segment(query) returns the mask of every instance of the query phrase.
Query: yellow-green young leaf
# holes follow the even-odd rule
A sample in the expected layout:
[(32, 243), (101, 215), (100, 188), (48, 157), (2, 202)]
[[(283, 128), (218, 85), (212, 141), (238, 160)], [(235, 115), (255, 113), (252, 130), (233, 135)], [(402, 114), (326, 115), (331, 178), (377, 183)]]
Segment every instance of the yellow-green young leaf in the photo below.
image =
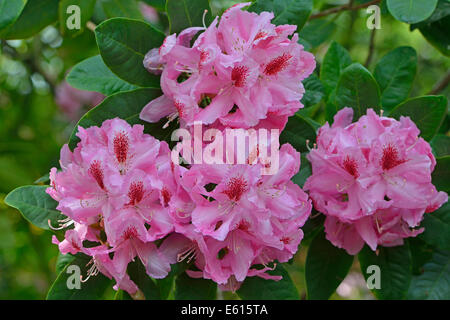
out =
[(0, 31), (5, 28), (12, 24), (18, 18), (22, 11), (27, 1), (28, 0), (0, 0)]
[(277, 264), (275, 270), (267, 272), (272, 275), (279, 275), (283, 277), (280, 281), (268, 280), (258, 277), (247, 277), (244, 281), (237, 293), (241, 299), (246, 300), (298, 300), (299, 298), (298, 292), (294, 283), (288, 273), (282, 265)]
[(412, 277), (412, 260), (409, 245), (406, 241), (405, 244), (401, 246), (391, 247), (378, 247), (376, 253), (370, 249), (367, 245), (362, 249), (358, 256), (361, 267), (361, 271), (366, 279), (367, 280), (373, 274), (367, 272), (367, 268), (372, 265), (380, 267), (381, 280), (379, 289), (375, 288), (371, 290), (378, 299), (394, 300), (395, 299), (404, 299), (407, 293)]
[(106, 66), (122, 79), (132, 84), (145, 87), (159, 88), (159, 79), (160, 77), (149, 73), (143, 66), (143, 60), (147, 52), (154, 48), (160, 47), (164, 39), (164, 34), (143, 21), (134, 20), (123, 18), (113, 18), (101, 23), (95, 30), (96, 38), (100, 53)]
[(420, 131), (420, 136), (429, 141), (434, 137), (445, 118), (447, 111), (447, 99), (443, 96), (423, 96), (410, 99), (397, 106), (390, 112), (389, 116), (399, 119), (402, 116), (408, 116), (416, 124)]
[(139, 88), (117, 77), (104, 63), (101, 57), (98, 54), (97, 56), (91, 57), (74, 66), (68, 75), (66, 79), (69, 84), (74, 87), (81, 90), (94, 91), (99, 92), (105, 95), (111, 95), (118, 92), (133, 90)]
[(439, 249), (434, 252), (430, 261), (423, 266), (423, 272), (421, 275), (413, 277), (407, 298), (414, 300), (450, 300), (450, 250), (441, 250)]
[(376, 67), (374, 72), (374, 76), (380, 86), (381, 94), (381, 101), (382, 105), (385, 110), (390, 110), (397, 105), (407, 99), (411, 90), (415, 76), (417, 67), (417, 55), (415, 50), (410, 47), (400, 47), (391, 51), (381, 58)]
[(359, 63), (353, 63), (342, 71), (340, 78), (337, 85), (335, 96), (335, 109), (334, 115), (339, 110), (345, 107), (351, 107), (354, 111), (354, 120), (358, 120), (361, 116), (366, 114), (366, 110), (370, 108), (374, 109), (377, 114), (380, 109), (380, 91), (377, 82), (369, 71)]
[(217, 290), (217, 285), (212, 280), (191, 278), (185, 272), (176, 277), (175, 286), (175, 300), (213, 300), (216, 298)]
[(387, 0), (387, 7), (389, 11), (396, 19), (410, 24), (417, 23), (426, 19), (431, 16), (436, 7), (438, 0)]
[[(106, 290), (108, 288), (112, 286), (114, 282), (100, 273), (98, 275), (90, 277), (88, 281), (80, 283), (80, 289), (73, 288), (69, 290), (68, 283), (73, 284), (77, 275), (85, 278), (90, 267), (91, 267), (88, 263), (93, 258), (80, 253), (75, 256), (73, 260), (69, 262), (59, 274), (55, 281), (50, 288), (46, 300), (92, 300), (99, 299)], [(78, 275), (76, 270), (80, 271)]]
[(327, 95), (329, 95), (336, 87), (342, 71), (352, 63), (352, 60), (348, 51), (337, 42), (333, 41), (330, 46), (323, 60), (321, 67), (320, 75), (320, 79), (324, 85)]
[(166, 10), (169, 20), (169, 24), (170, 34), (175, 33), (180, 33), (184, 29), (191, 27), (199, 27), (203, 26), (203, 18), (205, 10), (209, 10), (205, 15), (205, 23), (208, 27), (212, 20), (211, 9), (209, 4), (209, 0), (167, 0), (166, 5)]
[(255, 0), (248, 10), (259, 13), (263, 11), (274, 12), (274, 18), (271, 22), (277, 25), (289, 24), (298, 26), (297, 31), (298, 33), (301, 30), (308, 19), (313, 7), (313, 0)]
[(60, 30), (63, 35), (75, 36), (81, 33), (85, 30), (85, 26), (91, 17), (93, 13), (95, 5), (95, 0), (60, 0), (59, 7), (59, 24)]
[(44, 229), (49, 230), (48, 219), (56, 226), (58, 221), (64, 217), (61, 214), (56, 208), (58, 203), (49, 196), (45, 191), (50, 186), (42, 186), (32, 185), (30, 186), (25, 186), (17, 188), (7, 195), (5, 199), (6, 204), (19, 210), (27, 221), (38, 227)]
[(141, 121), (139, 117), (142, 108), (149, 102), (162, 94), (159, 89), (140, 88), (132, 91), (120, 92), (107, 97), (103, 102), (88, 112), (80, 119), (71, 136), (69, 142), (69, 146), (73, 151), (80, 139), (76, 135), (79, 126), (86, 128), (93, 126), (101, 126), (105, 120), (112, 119), (117, 117), (125, 120), (131, 125), (140, 124), (145, 126), (145, 132), (160, 140), (169, 140), (174, 126), (162, 129), (163, 124), (168, 121), (163, 118), (160, 122), (151, 124)]
[(334, 292), (346, 276), (353, 262), (353, 256), (347, 254), (345, 250), (336, 247), (327, 240), (323, 232), (320, 232), (315, 236), (310, 245), (308, 251), (305, 268), (305, 275), (307, 287), (308, 299), (317, 300), (328, 299)]
[(25, 39), (30, 37), (42, 30), (44, 27), (57, 21), (58, 17), (58, 6), (59, 0), (28, 0), (20, 15), (13, 24), (10, 25), (0, 32), (0, 38), (5, 39)]

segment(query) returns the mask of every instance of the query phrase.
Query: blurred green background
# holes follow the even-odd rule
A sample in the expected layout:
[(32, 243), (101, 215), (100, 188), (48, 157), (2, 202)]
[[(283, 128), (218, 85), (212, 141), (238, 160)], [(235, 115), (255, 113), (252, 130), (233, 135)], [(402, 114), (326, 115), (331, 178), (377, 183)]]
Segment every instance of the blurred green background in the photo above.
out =
[[(72, 66), (86, 58), (98, 54), (93, 32), (87, 29), (80, 35), (74, 38), (62, 36), (56, 24), (47, 27), (34, 37), (24, 40), (0, 41), (0, 299), (43, 299), (52, 281), (56, 278), (55, 269), (57, 246), (51, 244), (51, 233), (36, 228), (23, 219), (19, 212), (6, 206), (3, 201), (7, 193), (19, 186), (33, 183), (48, 172), (51, 167), (57, 165), (60, 147), (66, 142), (78, 118), (90, 107), (98, 102), (98, 97), (82, 97), (64, 84), (64, 77)], [(450, 60), (429, 44), (417, 30), (410, 32), (409, 25), (397, 21), (388, 14), (382, 14), (381, 29), (376, 31), (373, 44), (374, 50), (368, 67), (371, 71), (379, 59), (389, 51), (399, 46), (409, 45), (418, 52), (418, 70), (411, 96), (427, 95), (450, 68)], [(315, 25), (306, 25), (301, 35), (312, 46), (308, 49), (315, 54), (319, 66), (331, 40), (335, 40), (347, 48), (356, 62), (366, 63), (370, 45), (371, 31), (366, 26), (368, 13), (363, 9), (358, 11), (344, 12), (328, 16)], [(332, 298), (337, 299), (371, 299), (372, 295), (367, 290), (358, 266), (354, 265), (352, 270)], [(301, 249), (292, 264), (286, 266), (295, 281), (301, 295), (305, 296), (304, 264), (306, 251)], [(165, 30), (167, 26), (167, 17), (146, 7), (143, 16), (158, 28)], [(238, 1), (215, 0), (211, 2), (215, 15)], [(338, 1), (315, 1), (315, 11), (338, 5), (347, 4), (348, 0)], [(95, 24), (101, 22), (108, 14), (101, 9), (99, 0), (92, 20)], [(450, 97), (450, 90), (448, 86), (439, 93)], [(324, 123), (320, 111), (315, 120)], [(230, 294), (225, 294), (224, 298), (233, 298)], [(361, 3), (369, 1), (355, 1)]]

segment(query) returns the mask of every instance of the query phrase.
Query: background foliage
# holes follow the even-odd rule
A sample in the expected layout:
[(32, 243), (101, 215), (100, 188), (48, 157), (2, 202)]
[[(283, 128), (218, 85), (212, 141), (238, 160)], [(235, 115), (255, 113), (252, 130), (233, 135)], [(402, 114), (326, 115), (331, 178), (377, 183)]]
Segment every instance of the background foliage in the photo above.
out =
[[(74, 147), (73, 127), (90, 106), (86, 105), (75, 114), (69, 114), (56, 103), (59, 84), (66, 79), (74, 88), (96, 91), (108, 96), (101, 108), (87, 113), (79, 123), (84, 126), (98, 124), (115, 105), (126, 102), (135, 107), (124, 111), (136, 124), (139, 110), (158, 90), (138, 87), (158, 88), (158, 79), (150, 75), (142, 66), (143, 55), (154, 46), (159, 46), (165, 33), (178, 31), (191, 25), (201, 25), (202, 10), (209, 5), (207, 0), (126, 0), (0, 0), (0, 299), (43, 299), (56, 279), (48, 298), (68, 298), (60, 284), (65, 283), (63, 274), (56, 278), (59, 272), (64, 270), (68, 257), (58, 258), (57, 246), (51, 244), (51, 232), (39, 228), (30, 223), (5, 203), (5, 197), (12, 190), (23, 185), (46, 184), (48, 168), (57, 165), (60, 147), (69, 140)], [(276, 24), (290, 23), (298, 25), (302, 44), (315, 55), (318, 63), (315, 73), (304, 82), (307, 92), (302, 101), (307, 107), (291, 118), (281, 139), (291, 142), (298, 151), (306, 152), (306, 140), (315, 140), (315, 129), (336, 114), (337, 106), (347, 105), (354, 108), (358, 117), (368, 107), (381, 108), (392, 116), (410, 115), (422, 132), (422, 136), (431, 142), (439, 163), (432, 179), (439, 189), (449, 192), (449, 119), (447, 113), (449, 95), (450, 2), (446, 0), (415, 0), (412, 7), (405, 6), (406, 0), (364, 1), (360, 0), (256, 0), (248, 10), (259, 12), (265, 10), (274, 11)], [(428, 231), (399, 248), (382, 248), (377, 256), (366, 248), (354, 259), (324, 240), (321, 217), (311, 219), (305, 227), (305, 238), (299, 252), (291, 262), (276, 269), (285, 276), (282, 285), (257, 279), (248, 279), (236, 295), (225, 293), (224, 298), (258, 298), (369, 299), (374, 297), (366, 288), (360, 270), (375, 262), (388, 271), (382, 291), (374, 291), (375, 297), (383, 299), (450, 299), (450, 213), (448, 204), (422, 222)], [(139, 266), (133, 266), (132, 278), (146, 288), (146, 298), (213, 298), (217, 291), (211, 282), (195, 280), (195, 286), (203, 289), (192, 291), (193, 281), (182, 273), (183, 267), (172, 271), (173, 277), (155, 282), (139, 278)], [(45, 200), (39, 190), (32, 188), (34, 203), (24, 202), (22, 194), (30, 191), (22, 188), (8, 197), (7, 202), (40, 227), (45, 227), (45, 221), (34, 221), (34, 206), (42, 207)], [(70, 4), (78, 4), (82, 10), (82, 29), (78, 31), (67, 30), (65, 8)], [(370, 30), (365, 26), (369, 16), (364, 7), (371, 3), (380, 4), (382, 15), (380, 30)], [(120, 291), (116, 294), (102, 277), (97, 277), (95, 297), (112, 298), (127, 298), (127, 294)], [(211, 0), (212, 15), (206, 15), (206, 22), (237, 1)], [(302, 170), (293, 180), (301, 186), (311, 171), (306, 160), (302, 156)], [(142, 7), (143, 3), (153, 6), (157, 11), (150, 15)], [(154, 126), (147, 125), (146, 130), (158, 137)], [(52, 202), (44, 205), (53, 214)], [(186, 5), (186, 10), (179, 9), (182, 4)], [(94, 33), (92, 25), (98, 26)]]

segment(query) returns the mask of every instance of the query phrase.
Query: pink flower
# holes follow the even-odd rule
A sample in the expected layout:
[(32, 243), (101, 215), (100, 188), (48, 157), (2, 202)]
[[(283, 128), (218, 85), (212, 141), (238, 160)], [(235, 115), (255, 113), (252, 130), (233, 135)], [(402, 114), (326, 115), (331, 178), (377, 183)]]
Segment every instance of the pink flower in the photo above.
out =
[(446, 193), (437, 191), (431, 182), (431, 175), (436, 163), (429, 144), (418, 136), (420, 132), (409, 118), (401, 117), (399, 121), (387, 117), (379, 116), (371, 109), (356, 122), (352, 123), (353, 109), (345, 108), (338, 112), (331, 127), (327, 124), (320, 128), (317, 140), (317, 147), (310, 151), (308, 158), (312, 165), (312, 176), (308, 178), (304, 188), (309, 192), (316, 208), (327, 216), (325, 226), (327, 237), (334, 245), (345, 249), (351, 254), (357, 254), (366, 242), (374, 251), (378, 245), (391, 246), (402, 244), (403, 238), (415, 236), (424, 230), (415, 228), (420, 224), (425, 212), (434, 211), (447, 201), (448, 197)]
[[(232, 7), (225, 12), (218, 23), (217, 17), (208, 28), (189, 28), (183, 31), (179, 35), (173, 34), (167, 37), (159, 50), (153, 49), (148, 53), (143, 63), (150, 72), (159, 73), (162, 69), (161, 84), (164, 95), (150, 102), (141, 113), (141, 119), (154, 123), (163, 117), (168, 117), (169, 122), (178, 117), (182, 126), (191, 126), (195, 120), (207, 125), (219, 122), (225, 126), (239, 128), (248, 128), (263, 124), (277, 125), (280, 130), (284, 127), (287, 117), (292, 115), (303, 106), (300, 102), (304, 92), (302, 81), (312, 73), (315, 67), (314, 55), (304, 51), (302, 46), (298, 43), (298, 35), (294, 33), (297, 27), (288, 25), (276, 26), (270, 23), (274, 13), (264, 12), (258, 14), (240, 10), (251, 3), (244, 3)], [(191, 47), (190, 41), (194, 35), (203, 30)]]
[[(189, 275), (213, 280), (225, 288), (236, 290), (247, 276), (258, 276), (269, 279), (279, 280), (279, 277), (271, 276), (265, 272), (270, 269), (269, 265), (275, 260), (286, 262), (294, 255), (303, 236), (301, 229), (309, 215), (312, 207), (307, 195), (289, 179), (299, 171), (300, 161), (300, 154), (286, 143), (280, 150), (280, 160), (281, 166), (276, 174), (261, 176), (261, 164), (249, 165), (210, 165), (204, 164), (194, 165), (183, 174), (180, 182), (189, 195), (194, 206), (187, 215), (175, 220), (175, 232), (181, 235), (174, 235), (165, 240), (161, 246), (161, 250), (166, 253), (170, 262), (195, 259), (195, 264), (200, 271), (188, 271)], [(264, 265), (263, 269), (255, 268), (256, 265)], [(188, 217), (187, 221), (182, 219)]]
[[(117, 281), (117, 286), (127, 291), (132, 295), (137, 293), (137, 287), (131, 281), (126, 273), (126, 266), (137, 256), (146, 268), (148, 275), (154, 278), (164, 278), (170, 270), (169, 262), (159, 251), (154, 241), (164, 238), (174, 230), (171, 213), (178, 205), (171, 200), (179, 198), (175, 175), (180, 173), (179, 169), (170, 162), (168, 145), (164, 142), (160, 142), (148, 135), (143, 134), (143, 126), (139, 125), (131, 126), (122, 119), (106, 120), (101, 127), (79, 128), (78, 136), (81, 140), (72, 153), (66, 144), (61, 150), (61, 172), (54, 167), (51, 171), (51, 187), (46, 190), (59, 204), (57, 209), (69, 218), (61, 221), (61, 229), (74, 224), (76, 228), (67, 230), (63, 241), (54, 238), (53, 242), (58, 244), (61, 252), (74, 254), (80, 252), (92, 256), (93, 265), (88, 276), (101, 272)], [(96, 244), (85, 248), (85, 239)]]

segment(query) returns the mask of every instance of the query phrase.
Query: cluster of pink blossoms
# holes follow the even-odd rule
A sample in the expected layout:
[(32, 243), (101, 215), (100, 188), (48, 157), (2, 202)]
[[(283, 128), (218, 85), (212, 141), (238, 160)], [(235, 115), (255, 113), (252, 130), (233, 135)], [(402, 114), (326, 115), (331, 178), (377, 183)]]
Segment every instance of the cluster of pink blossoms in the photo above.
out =
[(99, 272), (117, 281), (116, 287), (125, 290), (132, 296), (139, 297), (141, 292), (127, 274), (127, 265), (138, 256), (150, 277), (163, 279), (170, 270), (170, 263), (195, 260), (196, 271), (188, 271), (191, 276), (210, 279), (234, 291), (247, 276), (258, 276), (266, 278), (279, 279), (266, 273), (274, 260), (284, 262), (290, 259), (296, 251), (303, 235), (301, 228), (311, 212), (311, 204), (306, 194), (289, 179), (299, 171), (300, 155), (289, 145), (283, 145), (280, 150), (280, 161), (282, 165), (274, 176), (261, 176), (261, 164), (251, 165), (194, 165), (188, 169), (171, 163), (168, 144), (143, 133), (143, 127), (139, 125), (131, 126), (121, 119), (106, 120), (101, 127), (79, 128), (78, 136), (81, 141), (72, 153), (66, 144), (61, 151), (61, 171), (51, 170), (51, 186), (46, 190), (59, 204), (57, 208), (68, 218), (60, 221), (60, 229), (69, 227), (62, 242), (54, 236), (53, 240), (63, 254), (80, 252), (92, 257), (92, 266), (87, 276), (95, 275)]
[(436, 163), (429, 144), (418, 136), (420, 132), (414, 123), (407, 117), (401, 117), (399, 121), (387, 117), (379, 116), (371, 109), (356, 122), (352, 124), (353, 110), (346, 107), (338, 112), (331, 127), (327, 124), (320, 128), (317, 139), (317, 147), (311, 150), (307, 157), (312, 164), (312, 173), (305, 185), (316, 209), (326, 215), (325, 228), (327, 239), (336, 246), (344, 249), (351, 254), (357, 254), (366, 242), (373, 251), (379, 246), (396, 246), (402, 244), (404, 238), (413, 237), (422, 232), (423, 228), (414, 230), (420, 223), (425, 213), (433, 212), (449, 199), (445, 192), (438, 192), (431, 182), (431, 175)]
[[(219, 23), (217, 17), (208, 28), (194, 27), (186, 29), (178, 35), (174, 34), (167, 37), (161, 47), (150, 51), (144, 61), (144, 65), (150, 72), (161, 73), (161, 86), (164, 94), (147, 105), (141, 113), (141, 119), (150, 122), (155, 122), (167, 116), (170, 122), (178, 117), (182, 126), (190, 126), (197, 120), (206, 125), (219, 124), (234, 128), (248, 128), (258, 126), (283, 129), (289, 117), (303, 106), (300, 101), (304, 92), (302, 81), (310, 75), (315, 68), (315, 60), (312, 54), (303, 50), (303, 46), (299, 44), (295, 25), (284, 25), (276, 26), (271, 23), (274, 13), (264, 12), (258, 14), (240, 10), (251, 3), (242, 3), (229, 8), (222, 16)], [(191, 40), (199, 31), (205, 31), (198, 36), (191, 47)]]

